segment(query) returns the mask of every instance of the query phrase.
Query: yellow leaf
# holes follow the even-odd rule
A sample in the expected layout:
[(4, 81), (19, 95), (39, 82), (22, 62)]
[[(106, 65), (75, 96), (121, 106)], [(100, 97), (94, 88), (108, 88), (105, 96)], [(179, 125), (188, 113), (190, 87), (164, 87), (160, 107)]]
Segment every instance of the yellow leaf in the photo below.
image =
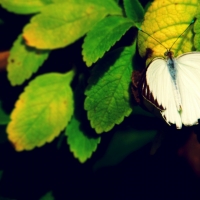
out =
[[(148, 9), (145, 15), (143, 25), (142, 23), (141, 29), (145, 32), (149, 34), (148, 35), (139, 30), (138, 40), (139, 52), (142, 57), (148, 56), (147, 63), (155, 57), (163, 56), (166, 51), (166, 49), (172, 47), (172, 52), (174, 52), (174, 56), (176, 56), (186, 52), (192, 51), (193, 46), (192, 41), (192, 32), (190, 28), (188, 31), (184, 32), (195, 17), (197, 12), (197, 9), (199, 1), (197, 0), (155, 0)], [(185, 33), (180, 37), (179, 37), (183, 32)], [(176, 43), (173, 45), (174, 41)], [(166, 48), (162, 46), (163, 44)]]
[(11, 121), (7, 128), (8, 137), (11, 142), (14, 146), (17, 151), (30, 150), (36, 147), (39, 147), (43, 145), (47, 142), (51, 142), (54, 138), (60, 134), (60, 133), (68, 123), (73, 113), (73, 95), (70, 85), (73, 75), (73, 71), (65, 74), (53, 73), (42, 75), (31, 81), (29, 85), (25, 89), (25, 90), (20, 96), (11, 115)]
[(103, 19), (106, 15), (111, 14), (120, 14), (121, 12), (120, 8), (111, 0), (104, 0), (102, 4), (100, 0), (96, 1), (92, 0), (88, 1), (82, 0), (69, 0), (67, 1), (63, 1), (63, 3), (52, 4), (44, 7), (40, 14), (36, 15), (31, 19), (31, 23), (26, 26), (23, 31), (23, 36), (28, 46), (35, 47), (39, 49), (52, 49), (64, 47), (74, 42), (78, 39), (83, 36), (98, 22)]

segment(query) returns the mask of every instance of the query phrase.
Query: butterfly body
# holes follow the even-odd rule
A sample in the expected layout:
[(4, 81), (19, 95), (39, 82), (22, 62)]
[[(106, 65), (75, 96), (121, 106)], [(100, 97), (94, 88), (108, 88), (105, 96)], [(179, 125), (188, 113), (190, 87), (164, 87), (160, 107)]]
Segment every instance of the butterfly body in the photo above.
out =
[(177, 128), (181, 128), (183, 123), (186, 126), (191, 126), (198, 123), (198, 119), (200, 119), (200, 52), (190, 52), (179, 56), (173, 59), (172, 53), (169, 49), (165, 54), (166, 58), (155, 58), (149, 65), (146, 70), (145, 79), (142, 84), (142, 88), (141, 88), (143, 97), (160, 110), (163, 117), (168, 124), (175, 124)]
[(172, 57), (172, 53), (169, 49), (164, 55), (168, 56), (167, 57), (167, 61), (166, 61), (169, 72), (170, 76), (171, 74), (172, 84), (173, 88), (174, 96), (176, 103), (177, 110), (180, 112), (182, 107), (181, 104), (181, 97), (179, 88), (177, 80), (177, 73), (178, 63), (177, 65), (176, 60)]
[(175, 82), (176, 80), (176, 73), (177, 73), (175, 60), (172, 58), (172, 53), (168, 50), (164, 55), (168, 56), (167, 57), (167, 62), (166, 60), (168, 69), (173, 81)]

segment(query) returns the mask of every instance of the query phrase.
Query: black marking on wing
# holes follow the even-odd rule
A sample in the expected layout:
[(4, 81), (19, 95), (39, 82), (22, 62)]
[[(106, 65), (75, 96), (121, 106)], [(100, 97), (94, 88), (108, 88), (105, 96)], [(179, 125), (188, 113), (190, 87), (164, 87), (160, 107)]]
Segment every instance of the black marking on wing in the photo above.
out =
[(147, 85), (146, 71), (148, 70), (148, 66), (143, 74), (143, 77), (141, 78), (140, 87), (140, 92), (144, 98), (158, 109), (162, 111), (166, 109), (161, 105), (159, 105), (159, 104), (156, 98), (155, 99), (151, 91), (150, 90), (148, 83)]

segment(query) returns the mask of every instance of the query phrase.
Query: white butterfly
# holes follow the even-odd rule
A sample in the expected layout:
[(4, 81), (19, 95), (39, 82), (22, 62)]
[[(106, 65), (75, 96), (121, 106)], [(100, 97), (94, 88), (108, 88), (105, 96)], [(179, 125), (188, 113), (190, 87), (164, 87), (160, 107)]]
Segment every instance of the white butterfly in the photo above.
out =
[(161, 113), (163, 117), (168, 124), (176, 124), (176, 127), (180, 129), (183, 123), (186, 126), (190, 126), (198, 124), (198, 119), (200, 119), (200, 52), (192, 52), (186, 53), (181, 55), (176, 58), (172, 58), (172, 54), (170, 50), (166, 51), (167, 59), (161, 58), (156, 58), (151, 62), (146, 71), (146, 75), (145, 80), (142, 85), (142, 93), (143, 97), (153, 104), (156, 107), (161, 110)]
[[(146, 73), (144, 78), (142, 82), (141, 88), (142, 96), (151, 103), (157, 108), (161, 111), (162, 116), (168, 124), (175, 124), (178, 129), (182, 128), (182, 123), (186, 126), (190, 126), (198, 124), (198, 119), (200, 119), (200, 52), (191, 52), (183, 54), (175, 58), (173, 58), (171, 50), (165, 47), (168, 51), (165, 53), (166, 59), (160, 57), (153, 60), (146, 69)], [(195, 22), (193, 21), (190, 25)], [(154, 38), (157, 42), (159, 41)], [(189, 28), (188, 27), (184, 32)], [(146, 33), (148, 35), (151, 37), (150, 35)]]

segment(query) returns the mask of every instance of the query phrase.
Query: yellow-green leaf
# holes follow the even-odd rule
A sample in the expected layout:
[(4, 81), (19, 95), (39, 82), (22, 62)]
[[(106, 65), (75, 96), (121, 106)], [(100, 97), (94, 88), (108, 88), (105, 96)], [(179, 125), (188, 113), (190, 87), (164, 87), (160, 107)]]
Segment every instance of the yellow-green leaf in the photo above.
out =
[(109, 0), (101, 2), (100, 0), (94, 1), (70, 0), (63, 3), (57, 3), (47, 6), (42, 9), (41, 13), (33, 17), (30, 24), (27, 25), (24, 30), (23, 36), (29, 46), (33, 46), (37, 48), (44, 49), (52, 49), (59, 48), (63, 47), (72, 43), (81, 37), (86, 33), (99, 21), (109, 14), (121, 14), (121, 9), (113, 1)]
[[(141, 28), (145, 33), (139, 31), (138, 40), (139, 52), (142, 57), (147, 56), (151, 59), (158, 56), (163, 56), (166, 51), (166, 48), (172, 48), (171, 50), (173, 51), (175, 56), (187, 52), (192, 51), (193, 46), (192, 41), (192, 32), (190, 28), (180, 37), (179, 37), (186, 29), (190, 24), (195, 17), (197, 12), (197, 9), (199, 1), (197, 0), (175, 0), (177, 1), (165, 0), (166, 1), (155, 0), (148, 9), (145, 15), (143, 24), (142, 24)], [(176, 43), (173, 45), (174, 41)], [(145, 34), (148, 33), (149, 35)], [(165, 47), (161, 46), (164, 45)]]
[(1, 6), (11, 12), (13, 12), (19, 14), (29, 14), (34, 13), (40, 11), (41, 8), (53, 2), (51, 1), (53, 0), (0, 0), (0, 2)]
[(14, 146), (17, 151), (30, 150), (36, 147), (39, 147), (43, 145), (47, 142), (51, 142), (64, 128), (68, 123), (73, 113), (73, 95), (70, 85), (73, 75), (73, 71), (65, 74), (53, 73), (48, 74), (39, 76), (28, 85), (25, 90), (20, 96), (11, 115), (11, 121), (7, 128), (8, 137), (11, 142)]
[(23, 40), (21, 34), (14, 43), (14, 44), (10, 52), (10, 56), (9, 56), (7, 69), (8, 71), (8, 78), (12, 85), (18, 85), (23, 83), (26, 79), (30, 78), (31, 75), (38, 70), (38, 69), (48, 57), (49, 53), (50, 52), (46, 50), (39, 50), (26, 46)]
[[(195, 36), (194, 37), (194, 45), (197, 51), (200, 51), (200, 13), (198, 13), (197, 18), (195, 22), (194, 29)], [(198, 9), (199, 11), (200, 8), (200, 4)]]

